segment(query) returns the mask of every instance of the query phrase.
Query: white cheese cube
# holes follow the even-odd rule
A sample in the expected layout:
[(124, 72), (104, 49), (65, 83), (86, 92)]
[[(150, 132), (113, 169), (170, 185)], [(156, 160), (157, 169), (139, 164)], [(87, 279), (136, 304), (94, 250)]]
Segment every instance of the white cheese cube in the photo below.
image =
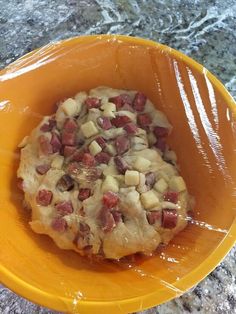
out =
[(139, 176), (139, 172), (137, 171), (130, 170), (126, 170), (125, 175), (125, 184), (127, 185), (134, 186), (139, 184), (139, 180), (140, 180)]
[(168, 185), (166, 181), (162, 178), (161, 178), (155, 183), (154, 188), (154, 189), (161, 193), (163, 193), (168, 187)]
[(107, 175), (102, 185), (102, 192), (104, 193), (108, 191), (113, 191), (111, 192), (117, 193), (119, 190), (119, 184), (117, 180), (113, 177), (109, 175)]
[(66, 115), (71, 116), (76, 115), (78, 111), (78, 107), (77, 103), (74, 99), (70, 98), (66, 100), (65, 100), (61, 106), (62, 109)]
[(52, 168), (61, 169), (64, 161), (64, 157), (63, 156), (59, 156), (59, 155), (55, 157), (52, 162), (51, 165)]
[(143, 205), (144, 208), (146, 209), (150, 209), (158, 205), (159, 204), (159, 200), (157, 196), (153, 190), (151, 190), (147, 192), (141, 194), (141, 201)]
[(144, 172), (148, 170), (151, 164), (151, 163), (148, 159), (138, 156), (136, 159), (135, 163), (134, 164), (134, 168), (141, 172)]
[(171, 177), (171, 178), (169, 182), (169, 185), (170, 189), (177, 192), (181, 192), (185, 190), (186, 190), (186, 185), (182, 177), (180, 176), (175, 176)]
[(89, 149), (90, 153), (94, 156), (101, 152), (102, 150), (101, 146), (95, 141), (92, 141), (90, 145), (89, 144)]
[(81, 124), (81, 128), (83, 135), (87, 138), (88, 138), (95, 135), (99, 132), (94, 123), (95, 122), (89, 121), (87, 122), (82, 125)]

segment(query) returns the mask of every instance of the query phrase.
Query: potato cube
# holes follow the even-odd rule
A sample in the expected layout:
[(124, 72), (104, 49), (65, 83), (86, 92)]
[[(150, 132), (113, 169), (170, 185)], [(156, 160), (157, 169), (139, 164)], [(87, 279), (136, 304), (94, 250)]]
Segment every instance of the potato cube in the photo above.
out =
[(71, 98), (70, 98), (66, 100), (65, 100), (61, 106), (62, 109), (66, 115), (71, 116), (72, 116), (78, 113), (78, 109), (79, 109), (77, 104), (75, 100)]
[(90, 153), (94, 156), (101, 152), (102, 150), (101, 146), (96, 142), (98, 141), (92, 141), (90, 145), (89, 144), (89, 149)]
[(81, 124), (81, 128), (83, 135), (87, 138), (88, 138), (95, 135), (99, 132), (94, 123), (95, 122), (89, 121), (87, 122), (82, 125)]
[(105, 178), (105, 179), (102, 185), (102, 192), (104, 193), (108, 191), (113, 191), (111, 192), (117, 193), (119, 190), (119, 184), (117, 180), (113, 177), (109, 175)]
[(110, 155), (115, 156), (116, 154), (116, 150), (114, 146), (115, 145), (109, 144), (107, 144), (106, 147), (107, 151)]
[(141, 201), (145, 209), (150, 209), (158, 205), (159, 203), (159, 199), (153, 190), (148, 190), (150, 191), (141, 194)]
[(135, 163), (134, 164), (134, 168), (141, 172), (147, 171), (148, 170), (150, 165), (151, 165), (151, 163), (148, 159), (138, 156), (136, 159)]
[(140, 180), (139, 176), (139, 172), (137, 171), (130, 170), (126, 170), (125, 175), (125, 184), (127, 185), (134, 186), (139, 184), (139, 180)]
[(154, 186), (154, 189), (159, 192), (162, 193), (168, 188), (168, 185), (166, 181), (162, 178), (160, 178), (156, 183)]
[(112, 103), (108, 103), (110, 102), (103, 104), (101, 107), (102, 110), (103, 108), (103, 116), (108, 117), (114, 118), (115, 116), (114, 112), (116, 111), (116, 105)]
[(186, 185), (182, 177), (180, 176), (174, 176), (170, 179), (169, 184), (169, 186), (171, 190), (178, 192), (182, 192), (182, 191), (186, 190)]
[(52, 168), (61, 169), (64, 161), (64, 157), (63, 156), (59, 156), (59, 155), (55, 157), (52, 162), (51, 165)]

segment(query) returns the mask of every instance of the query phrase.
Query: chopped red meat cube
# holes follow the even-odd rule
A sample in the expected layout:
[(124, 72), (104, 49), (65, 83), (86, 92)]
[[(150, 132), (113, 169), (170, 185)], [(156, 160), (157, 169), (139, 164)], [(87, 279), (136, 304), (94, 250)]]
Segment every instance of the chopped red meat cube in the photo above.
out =
[(167, 191), (169, 192), (165, 192), (164, 196), (164, 200), (167, 201), (171, 202), (176, 204), (178, 201), (178, 193), (173, 191)]
[(111, 158), (111, 157), (108, 153), (104, 152), (102, 152), (98, 153), (95, 157), (95, 158), (98, 163), (99, 164), (103, 163), (104, 164), (108, 164)]
[(132, 104), (132, 100), (130, 96), (127, 94), (123, 94), (113, 97), (109, 98), (109, 102), (111, 102), (115, 104), (116, 105), (116, 109), (118, 110), (123, 106), (126, 104), (130, 105)]
[(124, 130), (129, 134), (135, 134), (138, 130), (138, 129), (137, 125), (132, 122), (129, 123), (124, 126)]
[(92, 155), (88, 153), (84, 153), (82, 160), (82, 162), (85, 166), (89, 167), (93, 167), (95, 164), (95, 159), (93, 155), (92, 157)]
[(153, 225), (154, 224), (161, 219), (162, 213), (159, 209), (158, 211), (151, 211), (147, 212), (147, 219), (150, 225)]
[(114, 161), (116, 165), (116, 167), (119, 173), (124, 174), (125, 174), (126, 170), (130, 169), (129, 165), (127, 163), (122, 157), (118, 156), (116, 156), (115, 158), (114, 156)]
[(52, 130), (56, 125), (56, 120), (54, 119), (50, 119), (49, 118), (48, 123), (44, 123), (40, 128), (40, 130), (44, 132), (48, 132), (52, 131)]
[(117, 210), (111, 210), (111, 212), (113, 216), (115, 223), (118, 224), (121, 220), (122, 222), (122, 216), (121, 212), (120, 212)]
[(99, 144), (102, 149), (104, 149), (106, 146), (106, 142), (103, 137), (100, 136), (95, 139), (98, 144)]
[(74, 119), (70, 118), (66, 119), (66, 120), (63, 127), (64, 127), (65, 130), (69, 132), (73, 132), (72, 133), (77, 130), (77, 126), (78, 127), (77, 123)]
[(58, 218), (54, 218), (52, 221), (51, 225), (52, 229), (53, 229), (58, 232), (62, 233), (66, 230), (67, 226), (67, 223), (65, 219), (60, 217), (56, 217)]
[(167, 136), (169, 132), (168, 128), (156, 126), (155, 128), (154, 126), (153, 132), (156, 137), (157, 138), (161, 137), (165, 137)]
[(137, 117), (137, 122), (140, 127), (144, 129), (147, 129), (152, 122), (152, 120), (149, 114), (145, 113), (141, 114), (140, 113)]
[(147, 98), (143, 93), (139, 92), (137, 92), (134, 98), (133, 102), (133, 106), (136, 111), (143, 111), (146, 103)]
[(118, 136), (115, 140), (115, 144), (116, 150), (118, 155), (121, 155), (128, 151), (130, 147), (130, 143), (129, 138), (126, 137), (128, 136), (122, 135)]
[(63, 216), (66, 215), (73, 213), (73, 207), (71, 202), (69, 201), (64, 201), (57, 203), (55, 206), (56, 209), (58, 213), (59, 214)]
[(172, 229), (176, 227), (177, 223), (177, 211), (174, 209), (163, 209), (162, 212), (162, 226), (163, 228)]
[(104, 232), (106, 233), (111, 231), (115, 228), (116, 224), (115, 220), (112, 214), (107, 207), (103, 207), (100, 212), (99, 214), (99, 218), (101, 223), (101, 227)]
[(71, 174), (76, 174), (78, 170), (81, 166), (78, 162), (73, 162), (69, 163), (69, 164), (67, 168), (67, 171)]
[(132, 121), (131, 120), (128, 116), (123, 115), (121, 116), (117, 116), (111, 120), (112, 125), (114, 125), (116, 127), (122, 127), (128, 123)]
[(90, 197), (91, 193), (91, 189), (87, 188), (83, 188), (79, 189), (78, 199), (81, 201), (83, 201), (88, 198)]
[(73, 189), (74, 185), (74, 180), (68, 175), (66, 174), (62, 176), (57, 183), (56, 187), (60, 190), (59, 191), (63, 192), (65, 191), (69, 191)]
[(150, 172), (145, 174), (146, 179), (145, 184), (150, 188), (152, 188), (154, 185), (156, 180), (155, 175), (153, 172)]
[(53, 150), (52, 145), (51, 145), (49, 140), (48, 137), (44, 136), (45, 135), (40, 135), (38, 139), (41, 152), (45, 155), (53, 154)]
[(73, 160), (78, 162), (82, 162), (84, 155), (85, 154), (84, 151), (77, 151), (73, 154), (72, 158)]
[(110, 191), (109, 191), (103, 194), (103, 203), (105, 207), (110, 209), (115, 207), (118, 203), (119, 199), (117, 194)]
[(97, 120), (98, 125), (102, 128), (102, 129), (107, 130), (113, 127), (112, 126), (110, 119), (107, 117), (99, 117)]
[(17, 186), (20, 190), (24, 191), (24, 180), (22, 178), (18, 178), (17, 181)]
[(70, 157), (68, 156), (74, 155), (72, 154), (76, 151), (76, 147), (74, 146), (67, 146), (67, 145), (64, 147), (63, 154), (65, 157)]
[(167, 146), (166, 139), (165, 137), (162, 137), (158, 138), (155, 144), (153, 145), (160, 150), (160, 151), (165, 152)]
[(42, 175), (46, 173), (48, 173), (46, 172), (50, 169), (50, 165), (46, 164), (42, 164), (37, 166), (36, 165), (36, 170), (38, 174)]
[(88, 97), (85, 101), (85, 105), (89, 108), (87, 109), (95, 108), (99, 108), (101, 105), (101, 100), (95, 97)]
[(72, 132), (65, 129), (62, 132), (62, 144), (68, 146), (75, 146), (76, 142), (76, 132), (74, 131)]
[(47, 206), (51, 204), (53, 196), (53, 193), (52, 192), (48, 190), (42, 189), (43, 190), (39, 190), (37, 196), (36, 195), (36, 200), (37, 204), (41, 205), (42, 206)]
[(54, 132), (52, 132), (52, 135), (50, 143), (52, 145), (53, 153), (60, 152), (61, 148), (62, 144), (61, 146), (61, 142), (59, 136)]

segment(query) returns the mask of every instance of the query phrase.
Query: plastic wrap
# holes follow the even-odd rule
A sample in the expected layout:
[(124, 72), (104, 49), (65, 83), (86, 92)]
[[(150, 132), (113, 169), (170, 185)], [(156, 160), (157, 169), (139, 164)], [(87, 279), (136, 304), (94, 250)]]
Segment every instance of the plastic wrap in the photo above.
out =
[[(124, 313), (142, 310), (178, 296), (196, 284), (216, 266), (234, 244), (236, 236), (235, 214), (236, 206), (236, 149), (235, 102), (220, 82), (204, 68), (189, 58), (170, 48), (142, 39), (113, 35), (82, 37), (48, 45), (29, 54), (13, 63), (0, 73), (0, 130), (1, 134), (0, 161), (1, 182), (0, 180), (1, 205), (0, 218), (0, 276), (2, 283), (21, 295), (35, 302), (57, 310), (78, 313)], [(159, 250), (154, 256), (134, 261), (100, 262), (90, 261), (73, 252), (60, 250), (49, 238), (34, 234), (28, 225), (29, 215), (22, 206), (23, 195), (18, 190), (16, 184), (16, 172), (19, 162), (18, 144), (41, 120), (44, 115), (52, 114), (55, 110), (55, 103), (80, 91), (87, 90), (101, 85), (115, 88), (139, 90), (143, 92), (152, 100), (156, 107), (164, 112), (173, 126), (173, 130), (168, 143), (177, 154), (181, 173), (186, 181), (190, 193), (195, 199), (194, 218), (189, 220), (189, 226), (174, 238), (168, 246)]]

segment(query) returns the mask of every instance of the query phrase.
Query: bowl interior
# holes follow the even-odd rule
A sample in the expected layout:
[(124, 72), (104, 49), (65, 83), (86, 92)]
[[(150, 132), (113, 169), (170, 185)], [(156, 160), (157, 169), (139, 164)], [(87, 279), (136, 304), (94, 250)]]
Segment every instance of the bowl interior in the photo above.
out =
[[(236, 146), (234, 125), (229, 107), (230, 97), (220, 91), (207, 72), (171, 50), (152, 43), (126, 38), (115, 39), (111, 37), (92, 37), (71, 40), (41, 49), (21, 59), (0, 74), (0, 195), (0, 270), (2, 281), (13, 289), (36, 302), (61, 310), (71, 310), (77, 307), (83, 312), (84, 304), (88, 307), (99, 301), (104, 308), (110, 300), (119, 305), (116, 311), (133, 311), (162, 302), (186, 290), (215, 266), (214, 261), (209, 263), (201, 275), (195, 275), (196, 271), (212, 253), (220, 247), (229, 234), (235, 218), (236, 156)], [(59, 250), (48, 237), (34, 234), (28, 224), (31, 215), (22, 208), (22, 195), (16, 187), (16, 172), (19, 160), (17, 145), (39, 122), (42, 116), (54, 112), (55, 102), (66, 97), (73, 96), (78, 90), (88, 90), (101, 84), (115, 88), (142, 90), (155, 104), (157, 108), (165, 112), (174, 129), (169, 141), (171, 146), (177, 153), (182, 174), (186, 180), (190, 193), (196, 198), (196, 209), (195, 222), (177, 236), (162, 253), (131, 268), (125, 264), (119, 265), (106, 262), (97, 264), (89, 262), (72, 252)], [(156, 295), (154, 299), (143, 297), (152, 294)], [(225, 254), (230, 247), (225, 247), (221, 254)], [(119, 300), (126, 300), (126, 306)], [(96, 313), (100, 313), (99, 306)], [(185, 281), (187, 275), (189, 280)]]

